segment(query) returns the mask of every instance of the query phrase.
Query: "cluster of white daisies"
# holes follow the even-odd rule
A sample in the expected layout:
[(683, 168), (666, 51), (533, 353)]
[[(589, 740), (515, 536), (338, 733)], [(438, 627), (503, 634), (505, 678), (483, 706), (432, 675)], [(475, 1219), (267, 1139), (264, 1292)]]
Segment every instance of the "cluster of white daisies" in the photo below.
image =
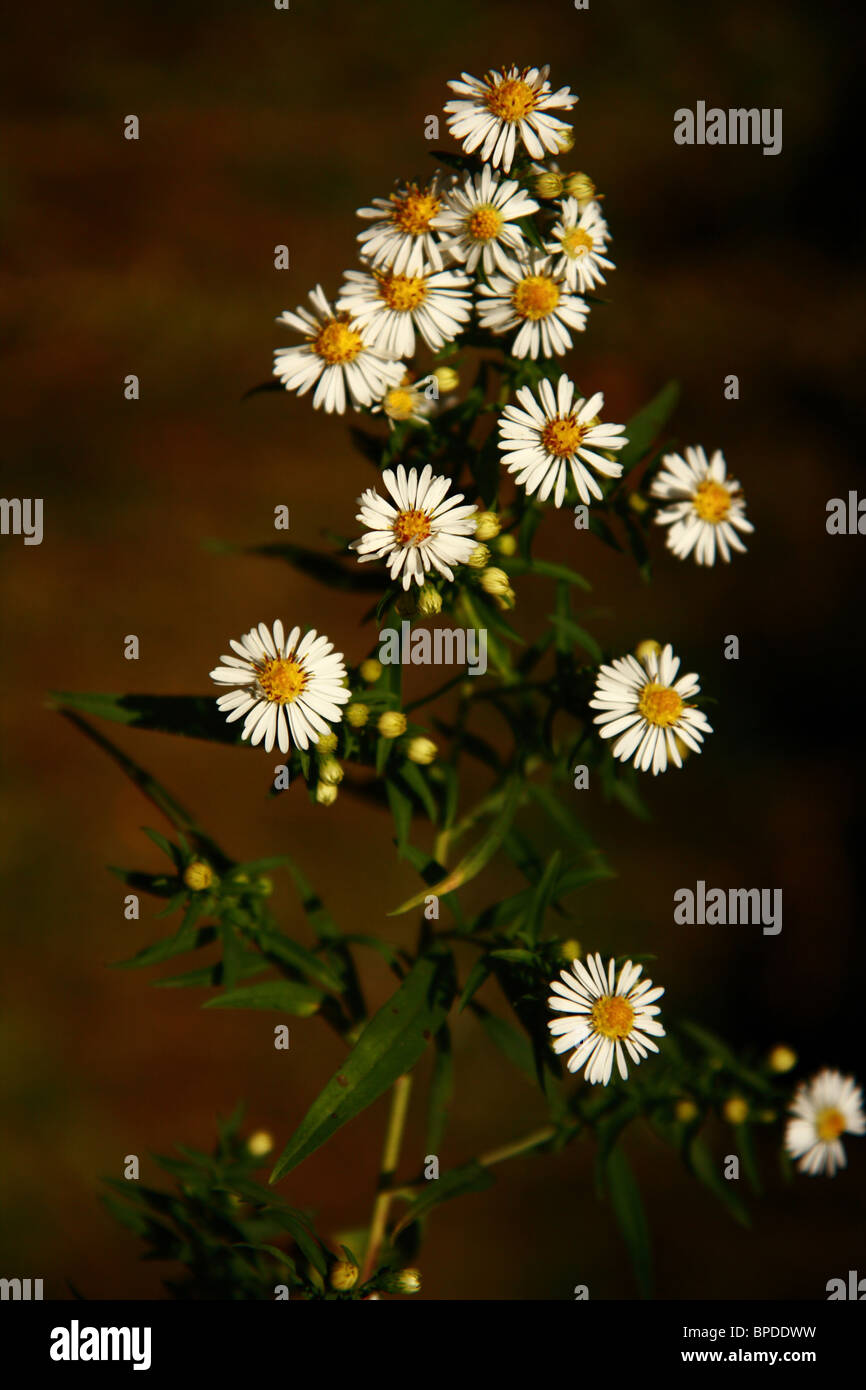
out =
[[(621, 1079), (628, 1079), (628, 1062), (638, 1065), (648, 1052), (659, 1052), (655, 1038), (664, 1038), (657, 1002), (665, 991), (642, 977), (642, 966), (628, 959), (618, 972), (613, 958), (604, 965), (601, 954), (587, 955), (584, 962), (577, 959), (552, 982), (548, 1005), (556, 1016), (548, 1024), (555, 1053), (570, 1053), (566, 1064), (570, 1073), (582, 1070), (588, 1083), (609, 1085), (615, 1064)], [(792, 1099), (785, 1134), (785, 1149), (803, 1173), (834, 1175), (847, 1161), (841, 1138), (842, 1134), (862, 1135), (866, 1130), (862, 1091), (852, 1078), (827, 1068), (798, 1086)]]

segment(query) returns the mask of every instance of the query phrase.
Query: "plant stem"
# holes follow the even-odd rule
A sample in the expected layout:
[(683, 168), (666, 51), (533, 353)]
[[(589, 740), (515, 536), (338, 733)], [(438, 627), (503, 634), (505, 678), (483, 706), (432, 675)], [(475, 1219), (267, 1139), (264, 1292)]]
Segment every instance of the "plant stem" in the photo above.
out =
[(477, 1161), (482, 1167), (487, 1167), (516, 1156), (527, 1150), (534, 1148), (554, 1137), (556, 1130), (554, 1126), (548, 1125), (508, 1144), (480, 1156)]
[(385, 1235), (388, 1212), (394, 1192), (390, 1185), (398, 1163), (412, 1082), (411, 1074), (403, 1074), (394, 1083), (383, 1149), (377, 1195), (374, 1203), (366, 1252), (360, 1278), (362, 1284), (372, 1275)]

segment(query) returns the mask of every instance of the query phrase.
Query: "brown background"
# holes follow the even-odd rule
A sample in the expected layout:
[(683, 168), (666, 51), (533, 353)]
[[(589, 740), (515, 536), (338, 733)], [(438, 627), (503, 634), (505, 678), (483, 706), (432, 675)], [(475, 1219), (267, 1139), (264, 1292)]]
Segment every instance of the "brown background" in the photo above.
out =
[[(620, 876), (576, 899), (575, 932), (588, 947), (656, 950), (668, 1009), (720, 1028), (739, 1046), (792, 1042), (805, 1063), (863, 1071), (856, 902), (862, 850), (861, 539), (826, 536), (825, 500), (862, 484), (855, 408), (864, 284), (852, 173), (843, 151), (860, 102), (845, 12), (824, 5), (625, 3), (405, 3), (173, 4), (23, 9), (12, 20), (3, 82), (3, 495), (45, 498), (43, 546), (0, 539), (3, 620), (3, 1118), (0, 1274), (45, 1277), (47, 1295), (160, 1296), (159, 1273), (97, 1203), (100, 1176), (120, 1173), (124, 1155), (211, 1143), (215, 1116), (246, 1096), (251, 1120), (284, 1141), (341, 1054), (319, 1022), (295, 1023), (289, 1055), (273, 1052), (269, 1016), (199, 1012), (194, 995), (149, 989), (146, 976), (106, 969), (155, 935), (149, 921), (127, 924), (108, 862), (156, 869), (159, 859), (138, 828), (156, 819), (117, 770), (42, 703), (49, 688), (200, 693), (227, 638), (263, 617), (315, 622), (355, 661), (372, 641), (356, 627), (364, 607), (269, 561), (204, 553), (203, 539), (268, 542), (276, 503), (291, 506), (291, 539), (314, 545), (326, 526), (352, 533), (355, 495), (372, 477), (340, 423), (285, 395), (240, 396), (269, 375), (271, 349), (290, 340), (272, 321), (318, 281), (331, 293), (354, 260), (355, 208), (430, 166), (423, 117), (441, 111), (447, 78), (502, 62), (553, 63), (553, 80), (580, 93), (572, 167), (588, 170), (605, 192), (617, 270), (570, 362), (579, 381), (606, 393), (608, 419), (622, 420), (673, 375), (685, 388), (675, 425), (681, 441), (723, 446), (757, 528), (747, 557), (707, 574), (668, 558), (657, 541), (654, 584), (560, 518), (547, 522), (548, 544), (592, 577), (600, 640), (619, 651), (648, 635), (672, 640), (720, 702), (707, 755), (647, 789), (655, 820), (641, 826), (586, 792), (583, 805)], [(764, 1147), (770, 1186), (750, 1235), (738, 1230), (650, 1137), (629, 1145), (647, 1197), (662, 1297), (822, 1297), (826, 1281), (862, 1263), (864, 1145), (850, 1142), (850, 1170), (835, 1181), (777, 1184), (772, 1142)], [(610, 1216), (593, 1198), (591, 1151), (584, 1145), (561, 1157), (512, 1163), (492, 1190), (436, 1214), (422, 1261), (426, 1298), (568, 1298), (579, 1281), (596, 1297), (633, 1297), (631, 1274)], [(402, 940), (414, 929), (383, 916), (416, 882), (390, 851), (388, 824), (343, 796), (332, 811), (313, 811), (301, 795), (266, 800), (269, 763), (264, 754), (121, 730), (123, 745), (175, 789), (237, 858), (291, 849), (345, 925)], [(441, 1160), (450, 1166), (539, 1122), (539, 1097), (488, 1051), (471, 1019), (456, 1034), (458, 1097)], [(316, 1208), (324, 1232), (361, 1222), (368, 1210), (385, 1112), (380, 1103), (287, 1180), (286, 1196)], [(695, 882), (784, 888), (784, 932), (774, 939), (748, 928), (675, 928), (671, 892)], [(697, 103), (784, 108), (784, 150), (676, 147), (672, 112)], [(407, 1172), (423, 1152), (423, 1106), (414, 1105), (407, 1144)], [(518, 613), (528, 632), (547, 610), (527, 586)], [(274, 898), (283, 919), (305, 933), (287, 884)], [(725, 634), (741, 636), (740, 662), (721, 660)], [(140, 375), (141, 401), (123, 401), (123, 377)], [(127, 632), (142, 642), (136, 667), (121, 657)], [(273, 246), (288, 243), (292, 270), (274, 271)], [(724, 401), (723, 377), (738, 373), (742, 399)], [(142, 121), (137, 144), (121, 138), (128, 112)], [(374, 997), (391, 988), (385, 970), (371, 965)]]

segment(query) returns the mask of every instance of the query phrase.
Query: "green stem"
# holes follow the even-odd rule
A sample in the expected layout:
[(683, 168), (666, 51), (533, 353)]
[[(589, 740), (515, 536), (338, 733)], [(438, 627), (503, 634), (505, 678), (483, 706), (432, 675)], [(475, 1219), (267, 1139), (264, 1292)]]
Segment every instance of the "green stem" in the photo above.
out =
[(410, 1074), (403, 1074), (394, 1083), (383, 1149), (377, 1195), (373, 1207), (366, 1253), (361, 1273), (361, 1283), (365, 1282), (374, 1271), (385, 1235), (388, 1213), (394, 1193), (391, 1183), (398, 1164), (412, 1081)]

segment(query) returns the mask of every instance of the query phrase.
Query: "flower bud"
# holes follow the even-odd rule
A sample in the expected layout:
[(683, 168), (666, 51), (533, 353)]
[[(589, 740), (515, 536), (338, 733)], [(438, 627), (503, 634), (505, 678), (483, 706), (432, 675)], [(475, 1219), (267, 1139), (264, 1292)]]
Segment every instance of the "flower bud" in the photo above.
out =
[(400, 736), (405, 732), (407, 724), (406, 717), (402, 712), (391, 710), (382, 714), (378, 720), (377, 727), (380, 734), (385, 738), (394, 739)]
[(502, 555), (507, 557), (512, 556), (516, 553), (517, 547), (517, 540), (512, 534), (505, 534), (500, 537), (497, 544), (497, 549)]
[(368, 706), (362, 703), (352, 703), (347, 707), (345, 715), (347, 721), (351, 727), (358, 729), (364, 727), (369, 718), (370, 711)]
[(438, 385), (440, 392), (444, 394), (455, 390), (459, 383), (459, 377), (457, 371), (450, 367), (446, 366), (442, 366), (435, 369), (433, 373)]
[(440, 593), (433, 585), (425, 584), (418, 595), (417, 610), (419, 616), (431, 616), (439, 613), (442, 608), (442, 598)]
[(571, 151), (575, 143), (573, 131), (570, 127), (555, 132), (554, 137), (556, 141), (559, 153), (565, 154)]
[(406, 751), (408, 757), (412, 762), (422, 765), (428, 765), (434, 761), (438, 754), (438, 748), (434, 741), (424, 736), (416, 736), (409, 741)]
[(635, 654), (638, 660), (643, 662), (647, 660), (651, 654), (660, 655), (662, 650), (660, 643), (654, 639), (645, 639), (639, 642), (635, 650)]
[(565, 182), (565, 190), (567, 194), (577, 200), (581, 208), (586, 204), (593, 201), (596, 195), (596, 186), (590, 177), (582, 172), (576, 172), (569, 175)]
[(736, 1126), (744, 1123), (749, 1114), (748, 1104), (742, 1097), (734, 1096), (725, 1101), (722, 1112), (726, 1121), (732, 1125)]
[(563, 179), (560, 174), (550, 171), (545, 171), (536, 177), (534, 187), (538, 196), (544, 199), (551, 199), (559, 197), (563, 190)]
[(678, 1100), (674, 1108), (674, 1113), (676, 1120), (682, 1123), (689, 1123), (696, 1119), (699, 1113), (698, 1108), (691, 1099), (685, 1098)]
[(210, 888), (215, 881), (215, 875), (210, 865), (203, 861), (194, 861), (188, 865), (183, 874), (183, 881), (186, 887), (193, 891), (199, 892)]
[(576, 939), (572, 938), (561, 943), (560, 950), (561, 958), (570, 963), (576, 960), (580, 959), (582, 953), (580, 943)]
[(344, 770), (338, 761), (333, 758), (326, 758), (321, 763), (319, 769), (320, 782), (330, 786), (337, 786), (343, 780), (344, 774)]
[(382, 1286), (387, 1292), (407, 1294), (413, 1294), (419, 1291), (421, 1287), (421, 1278), (420, 1273), (417, 1269), (410, 1268), (400, 1271), (390, 1271), (382, 1279)]
[(628, 504), (631, 510), (640, 515), (644, 514), (648, 509), (650, 505), (647, 499), (639, 491), (634, 491), (629, 494), (628, 500)]
[(793, 1069), (797, 1064), (797, 1055), (788, 1045), (777, 1045), (770, 1052), (767, 1059), (770, 1070), (779, 1074), (785, 1073)]
[(501, 568), (491, 567), (483, 570), (481, 577), (481, 588), (490, 595), (505, 595), (510, 589), (509, 577)]
[(487, 541), (493, 539), (499, 534), (501, 527), (501, 521), (498, 515), (491, 511), (481, 511), (476, 514), (475, 536), (478, 541)]
[(330, 1270), (329, 1281), (332, 1288), (337, 1291), (347, 1291), (352, 1289), (357, 1282), (359, 1274), (358, 1266), (347, 1260), (336, 1261)]
[(274, 1142), (272, 1135), (268, 1132), (264, 1130), (258, 1130), (248, 1137), (246, 1146), (249, 1154), (255, 1157), (262, 1157), (269, 1153), (273, 1148)]
[(336, 785), (326, 783), (320, 781), (316, 787), (316, 803), (323, 806), (328, 806), (333, 805), (337, 798), (338, 794), (338, 789)]
[(376, 684), (382, 673), (382, 664), (375, 658), (369, 658), (362, 662), (359, 671), (362, 679), (368, 684)]
[(487, 564), (490, 558), (490, 551), (488, 546), (480, 542), (470, 554), (468, 561), (469, 566), (474, 568), (483, 569)]
[(255, 891), (261, 896), (267, 897), (272, 895), (274, 886), (272, 879), (266, 876), (261, 876), (256, 879), (254, 886)]
[(325, 755), (333, 753), (336, 750), (338, 743), (337, 735), (332, 732), (327, 734), (320, 736), (316, 744), (316, 748), (319, 753)]

